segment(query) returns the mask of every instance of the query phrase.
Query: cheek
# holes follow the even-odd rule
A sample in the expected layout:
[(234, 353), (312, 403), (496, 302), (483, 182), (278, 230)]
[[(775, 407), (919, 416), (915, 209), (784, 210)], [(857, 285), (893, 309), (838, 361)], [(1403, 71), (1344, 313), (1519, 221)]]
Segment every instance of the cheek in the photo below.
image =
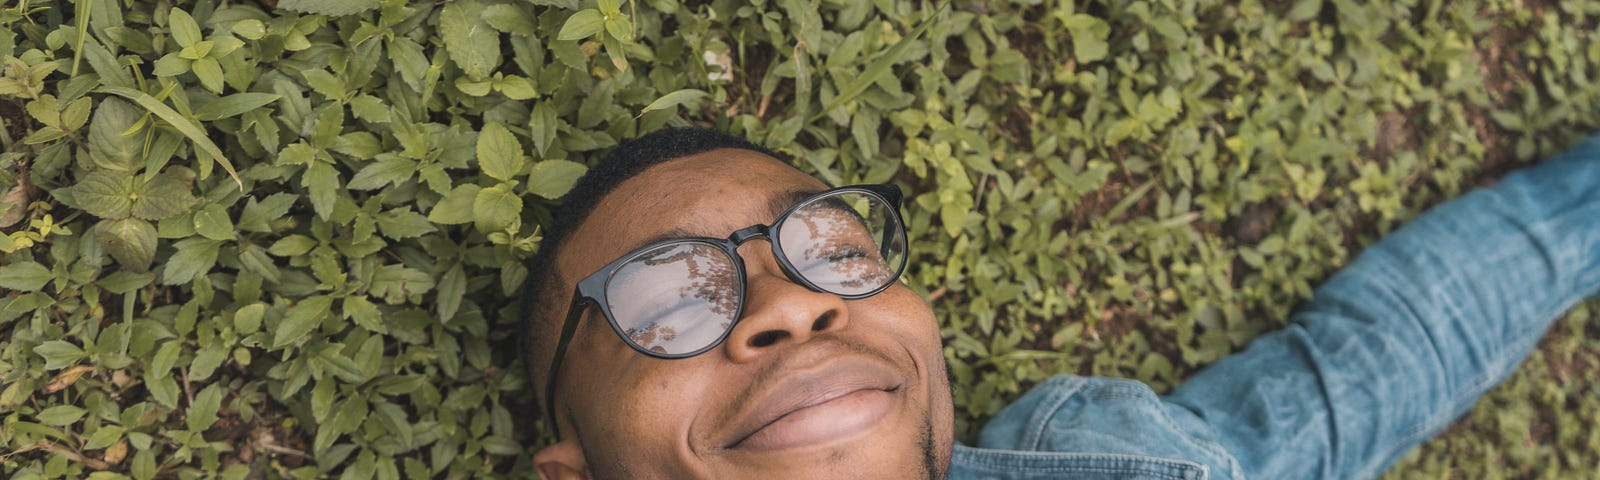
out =
[[(876, 329), (893, 332), (898, 335), (907, 335), (907, 339), (914, 342), (922, 348), (931, 348), (935, 355), (939, 355), (940, 346), (939, 327), (931, 309), (925, 301), (902, 284), (897, 284), (867, 300), (859, 320), (869, 324)], [(920, 355), (926, 352), (918, 351)]]
[(713, 376), (689, 374), (695, 370), (687, 363), (693, 360), (662, 360), (640, 356), (590, 372), (592, 388), (585, 392), (579, 417), (590, 420), (597, 436), (585, 439), (586, 444), (599, 442), (600, 446), (629, 445), (645, 448), (631, 448), (629, 452), (616, 452), (619, 456), (634, 457), (643, 454), (660, 454), (679, 450), (691, 420), (697, 416), (699, 404), (692, 399), (704, 398), (707, 387), (703, 382)]

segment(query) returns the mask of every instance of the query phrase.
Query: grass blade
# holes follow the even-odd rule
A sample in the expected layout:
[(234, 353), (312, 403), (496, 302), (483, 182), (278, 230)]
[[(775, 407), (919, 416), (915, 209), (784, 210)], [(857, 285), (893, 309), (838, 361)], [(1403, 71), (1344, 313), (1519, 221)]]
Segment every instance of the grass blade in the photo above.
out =
[(831, 111), (860, 96), (874, 83), (891, 71), (891, 67), (934, 22), (949, 4), (944, 2), (907, 35), (903, 37), (891, 48), (873, 60), (863, 73), (842, 89), (836, 97), (808, 119), (807, 123), (816, 121)]
[(219, 147), (210, 140), (203, 129), (168, 106), (143, 91), (122, 87), (102, 87), (96, 91), (124, 97), (134, 102), (169, 124), (195, 144), (197, 150), (211, 156), (230, 176), (243, 192), (242, 181), (232, 165), (223, 155)]

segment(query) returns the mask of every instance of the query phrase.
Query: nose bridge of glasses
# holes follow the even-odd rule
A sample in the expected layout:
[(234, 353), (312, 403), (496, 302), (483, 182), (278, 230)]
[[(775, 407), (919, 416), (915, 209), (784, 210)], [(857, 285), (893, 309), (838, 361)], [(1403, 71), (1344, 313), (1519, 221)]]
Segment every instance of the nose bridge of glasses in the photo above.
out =
[[(736, 257), (742, 256), (736, 251), (748, 242), (760, 238), (765, 238), (770, 244), (770, 251), (766, 254), (777, 255), (778, 246), (777, 238), (773, 236), (772, 226), (758, 224), (735, 231), (728, 238), (731, 253)], [(777, 270), (783, 270), (782, 261), (774, 257), (770, 260), (778, 263)], [(759, 249), (748, 253), (758, 255), (763, 255)], [(749, 275), (754, 272), (746, 271), (745, 275)], [(784, 275), (789, 276), (786, 270)], [(750, 264), (746, 263), (748, 269)]]
[(760, 225), (758, 224), (735, 231), (729, 235), (728, 239), (736, 247), (740, 246), (749, 241), (759, 237), (768, 237), (770, 242), (770, 227), (766, 225)]

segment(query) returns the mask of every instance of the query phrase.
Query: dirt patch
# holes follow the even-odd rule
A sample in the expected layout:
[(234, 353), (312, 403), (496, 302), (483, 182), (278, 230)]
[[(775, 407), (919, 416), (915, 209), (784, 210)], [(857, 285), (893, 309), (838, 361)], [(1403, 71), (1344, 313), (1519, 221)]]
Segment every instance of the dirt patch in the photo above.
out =
[(33, 120), (25, 111), (23, 106), (10, 99), (0, 99), (0, 122), (3, 122), (7, 136), (14, 142), (18, 142), (31, 131), (35, 129)]
[(1471, 54), (1478, 64), (1478, 70), (1484, 79), (1484, 87), (1491, 104), (1485, 108), (1466, 104), (1466, 120), (1473, 128), (1486, 150), (1479, 172), (1471, 180), (1471, 184), (1486, 186), (1517, 167), (1514, 149), (1515, 138), (1491, 118), (1491, 112), (1510, 106), (1514, 98), (1513, 91), (1516, 85), (1534, 82), (1530, 72), (1523, 70), (1526, 61), (1521, 52), (1509, 46), (1522, 44), (1540, 28), (1546, 4), (1541, 1), (1524, 1), (1522, 7), (1531, 12), (1532, 23), (1525, 28), (1512, 28), (1505, 25), (1510, 22), (1499, 19), (1486, 9), (1480, 12), (1481, 17), (1498, 20)]
[(1363, 156), (1376, 160), (1385, 164), (1397, 152), (1414, 150), (1418, 145), (1418, 135), (1414, 127), (1406, 120), (1416, 113), (1412, 111), (1403, 112), (1395, 111), (1383, 112), (1377, 116), (1377, 135), (1372, 146)]
[(311, 445), (297, 432), (286, 427), (283, 419), (285, 415), (274, 402), (263, 402), (257, 406), (255, 416), (247, 422), (236, 413), (224, 411), (223, 415), (214, 426), (205, 433), (208, 441), (223, 441), (238, 446), (236, 459), (250, 468), (249, 478), (266, 478), (274, 468), (291, 469), (311, 463)]

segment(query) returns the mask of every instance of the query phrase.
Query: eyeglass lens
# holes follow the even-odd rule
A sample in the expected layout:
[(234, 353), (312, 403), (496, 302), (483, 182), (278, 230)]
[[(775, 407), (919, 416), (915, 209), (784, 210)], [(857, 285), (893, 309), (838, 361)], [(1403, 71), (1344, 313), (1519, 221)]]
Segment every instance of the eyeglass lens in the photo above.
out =
[[(606, 283), (607, 307), (630, 343), (642, 350), (664, 355), (683, 355), (699, 351), (717, 342), (735, 323), (743, 301), (743, 283), (737, 263), (719, 244), (691, 240), (663, 245), (642, 253), (620, 267)], [(847, 191), (808, 200), (775, 225), (773, 241), (786, 268), (817, 290), (848, 297), (862, 296), (874, 292), (893, 282), (905, 257), (905, 239), (893, 209), (877, 196), (862, 192)]]

